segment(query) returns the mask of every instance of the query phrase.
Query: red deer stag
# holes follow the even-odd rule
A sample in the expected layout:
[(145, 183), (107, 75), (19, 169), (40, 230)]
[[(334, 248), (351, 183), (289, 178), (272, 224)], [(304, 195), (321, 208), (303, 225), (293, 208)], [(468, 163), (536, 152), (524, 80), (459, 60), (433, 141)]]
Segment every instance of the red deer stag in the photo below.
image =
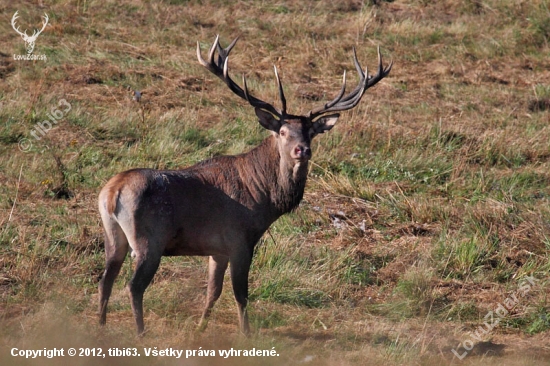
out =
[[(110, 179), (99, 194), (99, 208), (105, 232), (106, 268), (99, 285), (99, 302), (100, 324), (106, 324), (107, 305), (114, 281), (130, 248), (135, 259), (135, 271), (128, 285), (138, 334), (142, 334), (144, 329), (142, 300), (144, 292), (154, 276), (162, 256), (196, 255), (210, 256), (206, 303), (199, 326), (204, 330), (213, 305), (221, 294), (224, 274), (229, 264), (232, 284), (237, 305), (241, 333), (249, 334), (249, 325), (246, 309), (248, 294), (248, 276), (255, 245), (272, 223), (282, 215), (295, 209), (302, 198), (307, 176), (308, 162), (311, 157), (311, 141), (316, 135), (331, 130), (340, 115), (334, 112), (348, 110), (356, 106), (367, 89), (376, 84), (390, 72), (392, 64), (384, 69), (378, 49), (378, 71), (373, 77), (362, 71), (354, 49), (354, 62), (359, 78), (359, 85), (345, 96), (345, 71), (341, 90), (334, 100), (301, 116), (287, 113), (283, 89), (275, 67), (275, 75), (282, 104), (281, 110), (249, 94), (244, 76), (242, 89), (228, 74), (228, 56), (237, 39), (226, 48), (221, 47), (217, 36), (205, 62), (197, 42), (197, 58), (203, 66), (225, 82), (231, 91), (252, 105), (261, 125), (273, 133), (259, 145), (247, 153), (234, 156), (218, 156), (182, 170), (135, 169), (123, 172)], [(219, 57), (215, 62), (216, 49)]]

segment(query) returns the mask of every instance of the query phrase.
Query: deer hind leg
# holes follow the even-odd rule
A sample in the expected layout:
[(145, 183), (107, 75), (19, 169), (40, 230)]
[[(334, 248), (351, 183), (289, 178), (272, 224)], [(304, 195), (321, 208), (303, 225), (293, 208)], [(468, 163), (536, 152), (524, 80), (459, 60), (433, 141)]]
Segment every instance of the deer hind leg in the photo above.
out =
[(241, 252), (240, 255), (234, 256), (230, 259), (231, 264), (230, 269), (232, 283), (235, 299), (237, 303), (240, 328), (241, 332), (245, 335), (248, 336), (250, 332), (248, 316), (246, 309), (248, 298), (248, 276), (252, 257), (252, 253), (246, 252), (247, 253)]
[[(161, 253), (154, 248), (149, 241), (147, 243), (145, 238), (138, 241), (138, 246), (132, 246), (136, 255), (136, 262), (134, 274), (127, 286), (130, 292), (131, 304), (137, 327), (137, 331), (138, 335), (142, 335), (144, 331), (143, 310), (143, 297), (144, 293), (154, 276), (159, 266), (161, 259)], [(137, 248), (147, 248), (147, 250), (134, 250)]]
[(99, 284), (99, 321), (100, 325), (104, 325), (106, 322), (107, 307), (114, 282), (119, 273), (125, 258), (128, 251), (128, 240), (117, 222), (110, 218), (104, 219), (105, 240), (106, 267)]
[(209, 259), (209, 270), (206, 303), (198, 328), (199, 331), (204, 331), (207, 326), (209, 317), (214, 304), (221, 294), (223, 286), (224, 275), (229, 263), (229, 258), (224, 256), (211, 256)]

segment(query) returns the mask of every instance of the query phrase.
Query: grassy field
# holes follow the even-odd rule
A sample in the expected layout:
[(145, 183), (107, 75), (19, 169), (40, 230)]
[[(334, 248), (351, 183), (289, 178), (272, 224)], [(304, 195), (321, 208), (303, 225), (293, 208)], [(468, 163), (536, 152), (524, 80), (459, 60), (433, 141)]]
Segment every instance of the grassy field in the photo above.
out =
[[(288, 365), (299, 364), (332, 365), (547, 365), (550, 361), (550, 41), (550, 1), (540, 0), (252, 1), (138, 0), (0, 1), (0, 363), (5, 365), (90, 364)], [(97, 284), (104, 267), (103, 236), (96, 202), (100, 188), (117, 172), (136, 167), (178, 169), (215, 155), (242, 153), (269, 135), (258, 123), (252, 108), (228, 91), (226, 86), (198, 64), (195, 54), (197, 40), (204, 54), (218, 33), (223, 44), (241, 36), (231, 58), (231, 70), (237, 81), (244, 72), (254, 95), (272, 102), (278, 100), (272, 65), (279, 69), (291, 113), (302, 113), (333, 98), (339, 90), (342, 72), (347, 68), (349, 84), (355, 84), (351, 47), (356, 47), (360, 62), (374, 69), (378, 44), (386, 61), (394, 60), (393, 72), (367, 93), (357, 108), (342, 115), (335, 129), (316, 138), (305, 198), (297, 211), (278, 220), (257, 246), (250, 278), (250, 313), (253, 335), (247, 339), (238, 334), (236, 308), (228, 280), (205, 333), (195, 333), (205, 296), (207, 259), (202, 257), (165, 258), (144, 298), (146, 335), (138, 339), (125, 286), (133, 270), (128, 258), (112, 294), (106, 328), (97, 326)], [(13, 349), (137, 347), (141, 357), (33, 359), (10, 356)], [(192, 357), (186, 360), (143, 355), (143, 348), (190, 350), (255, 349), (277, 350), (278, 357)], [(39, 28), (45, 12), (50, 23), (37, 40), (34, 55), (46, 55), (46, 61), (15, 60), (13, 55), (26, 54), (25, 44), (9, 24), (16, 10), (21, 30)], [(36, 127), (51, 119), (48, 114), (60, 118), (43, 137)], [(141, 102), (133, 102), (131, 90), (143, 91)]]

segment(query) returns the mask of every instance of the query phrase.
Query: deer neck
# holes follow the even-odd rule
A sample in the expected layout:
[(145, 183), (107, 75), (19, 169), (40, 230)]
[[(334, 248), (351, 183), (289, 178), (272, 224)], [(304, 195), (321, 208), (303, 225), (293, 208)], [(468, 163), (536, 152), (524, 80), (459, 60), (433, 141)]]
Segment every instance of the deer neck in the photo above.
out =
[(277, 217), (289, 212), (296, 208), (302, 199), (307, 178), (308, 163), (284, 160), (278, 150), (276, 138), (272, 136), (265, 140), (260, 146), (252, 151), (252, 158), (257, 166), (256, 171), (264, 173), (262, 179), (258, 181), (260, 189), (264, 192), (264, 196), (268, 199), (273, 207)]
[(271, 136), (249, 152), (234, 156), (219, 156), (200, 163), (183, 171), (183, 174), (193, 175), (207, 184), (218, 188), (231, 198), (255, 213), (253, 217), (257, 222), (258, 226), (264, 230), (282, 215), (291, 211), (296, 208), (302, 199), (306, 182), (308, 165), (306, 161), (299, 164), (295, 161), (285, 161), (280, 155), (276, 138)]

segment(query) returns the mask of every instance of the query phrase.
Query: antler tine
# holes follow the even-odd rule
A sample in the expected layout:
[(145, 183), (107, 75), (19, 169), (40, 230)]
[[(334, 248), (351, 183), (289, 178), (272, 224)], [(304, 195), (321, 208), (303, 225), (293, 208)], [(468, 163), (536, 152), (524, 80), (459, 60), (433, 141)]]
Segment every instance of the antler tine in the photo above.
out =
[(239, 37), (236, 37), (226, 48), (222, 48), (218, 41), (217, 45), (218, 55), (218, 65), (223, 64), (223, 60), (227, 58), (232, 49), (238, 41)]
[(343, 80), (342, 87), (339, 93), (335, 99), (325, 105), (326, 108), (330, 108), (339, 102), (342, 98), (345, 92), (346, 86), (346, 70), (344, 70), (343, 76)]
[(27, 36), (26, 31), (25, 29), (25, 32), (21, 32), (19, 29), (19, 26), (16, 26), (16, 21), (19, 17), (18, 15), (18, 11), (16, 11), (12, 18), (11, 23), (13, 28), (16, 32), (22, 36)]
[(250, 104), (250, 98), (249, 96), (247, 84), (245, 75), (243, 73), (242, 77), (244, 92), (246, 101), (247, 100)]
[(345, 102), (352, 98), (357, 93), (363, 88), (364, 88), (364, 82), (366, 77), (368, 80), (368, 66), (365, 70), (365, 72), (364, 73), (357, 57), (356, 49), (357, 48), (353, 47), (354, 60), (354, 64), (358, 75), (360, 80), (358, 86), (343, 99), (342, 102)]
[(331, 101), (327, 103), (322, 106), (309, 111), (307, 115), (309, 118), (313, 118), (322, 113), (326, 110), (333, 107), (335, 105), (341, 100), (345, 92), (346, 86), (346, 72), (344, 69), (343, 77), (343, 81), (341, 89), (337, 96)]
[(48, 15), (47, 14), (46, 12), (44, 16), (43, 26), (39, 33), (40, 33), (44, 30), (48, 23), (49, 19)]
[(219, 47), (219, 35), (216, 35), (216, 38), (208, 54), (208, 62), (213, 65), (215, 65), (214, 62), (214, 57), (216, 49)]
[(15, 23), (18, 18), (19, 18), (18, 15), (18, 11), (16, 11), (12, 17), (11, 23), (14, 27), (15, 29)]
[[(224, 80), (226, 84), (230, 89), (232, 91), (236, 94), (242, 98), (246, 100), (251, 104), (254, 105), (253, 103), (255, 98), (250, 96), (249, 97), (248, 91), (246, 85), (245, 86), (245, 90), (243, 90), (229, 77), (228, 70), (228, 57), (223, 60), (224, 61), (223, 66), (223, 76), (222, 80)], [(243, 77), (244, 79), (244, 74)]]
[(197, 48), (196, 50), (197, 58), (200, 64), (210, 70), (211, 70), (210, 65), (210, 64), (203, 59), (201, 53), (200, 48), (200, 44), (198, 40), (197, 42)]
[[(280, 118), (282, 117), (285, 112), (279, 110), (272, 105), (257, 98), (249, 94), (247, 89), (246, 80), (243, 75), (243, 80), (244, 90), (237, 84), (233, 81), (229, 75), (228, 66), (228, 57), (230, 52), (235, 45), (238, 39), (238, 37), (231, 42), (225, 49), (219, 43), (219, 36), (216, 36), (214, 43), (210, 50), (209, 49), (208, 61), (205, 61), (202, 57), (200, 50), (200, 43), (197, 41), (197, 57), (200, 64), (224, 81), (231, 91), (243, 99), (247, 100), (252, 106), (265, 110)], [(216, 49), (218, 52), (218, 61), (217, 64), (214, 60)], [(284, 95), (281, 94), (283, 98), (283, 111), (286, 107), (286, 102), (284, 99)]]
[(389, 74), (393, 65), (393, 60), (391, 60), (389, 65), (385, 68), (383, 67), (382, 56), (380, 51), (380, 47), (378, 45), (378, 69), (377, 73), (374, 77), (370, 78), (369, 79), (369, 87), (375, 84), (380, 80)]
[(359, 77), (359, 82), (356, 88), (347, 95), (342, 97), (343, 92), (341, 91), (338, 97), (321, 107), (311, 110), (308, 115), (310, 118), (314, 118), (326, 113), (348, 110), (354, 107), (358, 104), (366, 90), (374, 85), (383, 78), (388, 75), (394, 62), (392, 60), (388, 67), (384, 68), (383, 65), (380, 47), (378, 47), (378, 71), (376, 75), (372, 76), (368, 76), (368, 68), (366, 68), (364, 73), (358, 60), (355, 48), (353, 48), (354, 56), (354, 64)]
[(274, 70), (278, 87), (279, 93), (280, 98), (282, 103), (282, 113), (283, 115), (286, 114), (286, 99), (284, 95), (284, 90), (283, 92), (282, 84), (279, 77), (276, 66), (274, 64)]
[(356, 88), (340, 101), (342, 102), (346, 102), (359, 92), (364, 86), (365, 77), (369, 78), (368, 77), (368, 68), (365, 69), (364, 73), (357, 57), (356, 50), (355, 46), (353, 48), (354, 60), (354, 64), (360, 81)]

